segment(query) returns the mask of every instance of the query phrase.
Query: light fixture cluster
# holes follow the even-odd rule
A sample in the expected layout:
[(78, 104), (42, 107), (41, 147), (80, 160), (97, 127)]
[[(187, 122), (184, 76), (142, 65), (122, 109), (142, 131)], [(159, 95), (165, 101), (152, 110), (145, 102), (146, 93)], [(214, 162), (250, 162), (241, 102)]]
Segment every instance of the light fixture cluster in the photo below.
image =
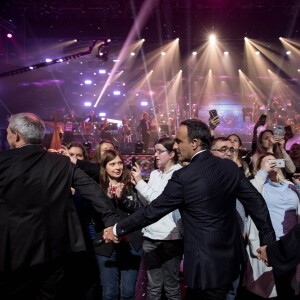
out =
[(55, 64), (65, 62), (87, 55), (91, 54), (92, 51), (96, 44), (97, 40), (95, 40), (89, 47), (87, 51), (85, 51), (66, 56), (60, 58), (52, 59), (46, 59), (46, 61), (41, 63), (36, 64), (29, 66), (24, 67), (9, 71), (1, 73), (0, 74), (0, 78), (15, 75), (22, 73), (27, 72), (44, 67)]

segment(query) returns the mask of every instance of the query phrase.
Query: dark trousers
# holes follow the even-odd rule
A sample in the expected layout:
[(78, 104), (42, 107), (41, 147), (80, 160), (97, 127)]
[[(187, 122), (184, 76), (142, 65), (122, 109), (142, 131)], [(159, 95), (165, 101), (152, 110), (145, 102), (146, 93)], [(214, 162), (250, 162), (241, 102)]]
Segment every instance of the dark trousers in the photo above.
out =
[(94, 257), (93, 265), (89, 262), (87, 252), (80, 252), (78, 253), (73, 253), (63, 259), (50, 262), (46, 264), (36, 266), (9, 273), (0, 274), (0, 300), (18, 300), (22, 299), (39, 300), (64, 300), (68, 299), (77, 300), (90, 300), (99, 299), (100, 295), (100, 285), (98, 280), (97, 265)]
[(279, 277), (274, 274), (274, 277), (276, 289), (278, 296), (278, 300), (282, 300), (289, 299), (289, 300), (296, 299), (300, 299), (300, 296), (295, 296), (295, 292), (291, 285), (293, 274), (294, 276), (294, 272), (290, 272), (280, 277)]
[(142, 140), (144, 144), (143, 150), (146, 152), (148, 152), (149, 145), (150, 139), (150, 133), (148, 132), (143, 132), (142, 135)]
[(218, 288), (204, 290), (200, 289), (193, 289), (187, 288), (186, 299), (191, 300), (225, 300), (228, 293), (231, 287), (231, 284), (228, 284)]
[(13, 272), (6, 273), (0, 275), (0, 300), (18, 300), (22, 299), (41, 300), (55, 300), (59, 299), (60, 289), (60, 282), (64, 275), (65, 269), (60, 261), (50, 263), (28, 268)]
[(162, 290), (164, 289), (167, 299), (171, 300), (181, 300), (180, 277), (179, 278), (180, 268), (180, 263), (183, 252), (183, 240), (154, 240), (145, 238), (143, 245), (145, 264), (146, 265), (148, 282), (147, 287), (147, 300), (159, 300), (162, 296)]

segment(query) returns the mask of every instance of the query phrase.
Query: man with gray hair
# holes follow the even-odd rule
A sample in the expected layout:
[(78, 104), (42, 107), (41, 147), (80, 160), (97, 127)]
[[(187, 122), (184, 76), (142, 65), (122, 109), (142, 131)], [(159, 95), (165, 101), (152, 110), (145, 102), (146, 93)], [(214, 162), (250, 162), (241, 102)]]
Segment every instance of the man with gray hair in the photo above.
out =
[(79, 169), (72, 165), (69, 158), (55, 153), (50, 153), (41, 146), (45, 133), (45, 124), (37, 115), (30, 113), (20, 113), (11, 116), (7, 130), (7, 140), (11, 149), (0, 153), (0, 293), (0, 299), (61, 299), (57, 289), (64, 274), (64, 266), (65, 260), (71, 253), (85, 251), (85, 244), (79, 220), (70, 197), (71, 186), (79, 191), (83, 197), (90, 201), (94, 207), (101, 215), (105, 226), (111, 226), (118, 220), (118, 216), (111, 202), (92, 179)]

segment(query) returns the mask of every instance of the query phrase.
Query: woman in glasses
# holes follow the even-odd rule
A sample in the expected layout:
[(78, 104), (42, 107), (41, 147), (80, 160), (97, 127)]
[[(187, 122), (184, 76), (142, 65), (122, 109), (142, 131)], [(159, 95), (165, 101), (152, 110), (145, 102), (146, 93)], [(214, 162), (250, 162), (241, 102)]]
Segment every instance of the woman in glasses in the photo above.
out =
[[(143, 229), (144, 239), (143, 245), (145, 266), (146, 265), (148, 282), (147, 287), (147, 299), (162, 299), (162, 288), (168, 300), (171, 299), (181, 300), (180, 279), (179, 281), (180, 264), (183, 252), (183, 243), (180, 225), (181, 219), (179, 211), (177, 210), (165, 216), (155, 223)], [(174, 139), (169, 137), (165, 137), (158, 140), (154, 145), (155, 155), (154, 153), (157, 169), (151, 172), (148, 184), (142, 179), (141, 170), (137, 163), (131, 170), (132, 177), (132, 181), (135, 185), (137, 191), (141, 202), (146, 205), (159, 196), (163, 191), (173, 173), (182, 167), (177, 162), (177, 153), (173, 151)]]

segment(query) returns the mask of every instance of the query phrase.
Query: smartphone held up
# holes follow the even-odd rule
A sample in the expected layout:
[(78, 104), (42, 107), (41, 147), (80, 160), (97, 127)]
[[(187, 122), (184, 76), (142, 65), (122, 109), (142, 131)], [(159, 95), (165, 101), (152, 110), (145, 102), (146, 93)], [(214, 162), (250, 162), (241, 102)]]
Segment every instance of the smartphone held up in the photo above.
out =
[(284, 159), (271, 159), (267, 161), (270, 163), (275, 163), (274, 167), (279, 168), (285, 168), (285, 163)]
[(217, 111), (216, 109), (211, 109), (213, 110), (209, 110), (209, 117), (210, 115), (209, 120), (210, 128), (215, 129), (220, 123), (220, 122)]

